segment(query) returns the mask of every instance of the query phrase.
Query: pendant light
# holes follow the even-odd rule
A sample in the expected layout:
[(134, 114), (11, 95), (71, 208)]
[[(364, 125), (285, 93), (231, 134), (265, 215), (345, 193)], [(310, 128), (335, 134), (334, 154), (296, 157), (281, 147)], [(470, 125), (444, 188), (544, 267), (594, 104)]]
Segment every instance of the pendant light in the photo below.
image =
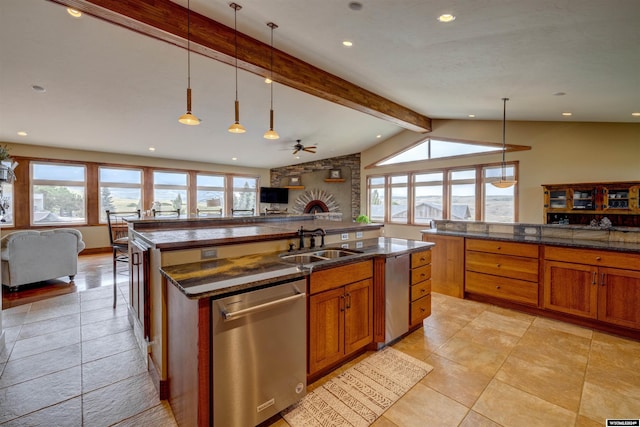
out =
[(190, 1), (188, 0), (188, 35), (187, 39), (188, 57), (188, 77), (187, 100), (187, 109), (186, 113), (179, 117), (178, 121), (183, 124), (188, 125), (200, 125), (200, 119), (191, 113), (191, 99), (190, 76)]
[(501, 176), (500, 180), (492, 182), (492, 185), (498, 188), (508, 188), (516, 184), (518, 182), (515, 180), (508, 180), (506, 177), (506, 163), (505, 159), (506, 147), (506, 140), (505, 136), (506, 132), (506, 103), (510, 98), (502, 98), (503, 104), (503, 113), (502, 136), (502, 155)]
[(234, 10), (234, 21), (235, 43), (235, 120), (233, 124), (227, 130), (232, 133), (245, 133), (246, 129), (240, 124), (239, 119), (239, 112), (238, 89), (238, 55), (237, 32), (237, 11), (243, 7), (235, 3), (231, 3), (230, 5)]
[(270, 22), (266, 25), (271, 28), (271, 40), (270, 63), (270, 90), (271, 94), (270, 109), (270, 126), (268, 131), (264, 133), (264, 138), (271, 140), (279, 139), (279, 135), (274, 129), (274, 122), (273, 99), (273, 87), (275, 83), (273, 81), (273, 30), (278, 27), (274, 22)]

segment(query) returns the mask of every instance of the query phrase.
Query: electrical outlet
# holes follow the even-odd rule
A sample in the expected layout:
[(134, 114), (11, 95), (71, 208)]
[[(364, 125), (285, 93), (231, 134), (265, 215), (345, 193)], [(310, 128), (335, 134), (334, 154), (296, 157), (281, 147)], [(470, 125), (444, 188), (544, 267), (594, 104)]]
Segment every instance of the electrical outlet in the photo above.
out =
[(347, 233), (342, 233), (341, 236), (341, 240), (348, 240), (349, 238), (349, 234)]
[(217, 258), (217, 249), (202, 249), (201, 252), (201, 259), (208, 259)]
[(361, 248), (363, 247), (363, 243), (362, 241), (358, 241), (357, 243), (356, 241), (356, 248)]
[(361, 231), (357, 231), (355, 235), (356, 237), (356, 239), (360, 239), (363, 238), (363, 232)]

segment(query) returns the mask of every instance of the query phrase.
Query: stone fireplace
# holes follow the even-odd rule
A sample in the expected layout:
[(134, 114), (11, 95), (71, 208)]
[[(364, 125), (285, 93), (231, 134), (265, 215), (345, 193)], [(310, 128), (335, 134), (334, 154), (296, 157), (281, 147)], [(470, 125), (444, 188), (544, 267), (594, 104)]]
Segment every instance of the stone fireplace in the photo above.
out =
[(334, 217), (337, 214), (341, 215), (340, 207), (332, 193), (322, 189), (313, 189), (306, 191), (298, 197), (293, 204), (291, 211), (296, 214), (311, 213), (320, 216)]

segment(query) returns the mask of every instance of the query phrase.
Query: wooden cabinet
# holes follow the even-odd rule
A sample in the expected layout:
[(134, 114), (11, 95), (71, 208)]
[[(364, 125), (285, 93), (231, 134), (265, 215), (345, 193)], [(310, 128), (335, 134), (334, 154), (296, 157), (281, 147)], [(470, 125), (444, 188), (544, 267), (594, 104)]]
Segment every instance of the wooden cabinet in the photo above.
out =
[(410, 313), (409, 326), (411, 327), (420, 325), (424, 319), (428, 317), (431, 313), (431, 274), (432, 270), (431, 259), (431, 250), (426, 251), (416, 252), (411, 254), (411, 279), (410, 302)]
[(371, 261), (365, 261), (311, 273), (309, 280), (309, 357), (308, 370), (310, 376), (339, 362), (355, 352), (373, 342), (373, 267)]
[(640, 226), (639, 182), (611, 182), (609, 183), (588, 183), (544, 185), (544, 222), (550, 224), (572, 224), (589, 225), (593, 220), (600, 221), (604, 215), (616, 226)]
[(535, 244), (507, 242), (475, 239), (466, 239), (465, 266), (465, 292), (500, 298), (514, 302), (534, 306), (538, 306), (539, 252), (539, 246)]
[(431, 278), (432, 290), (435, 292), (460, 298), (464, 298), (464, 237), (445, 236), (429, 233), (423, 233), (421, 240), (436, 243), (431, 249), (432, 257), (432, 280)]
[(549, 246), (545, 248), (544, 275), (544, 308), (635, 329), (640, 329), (640, 256), (633, 254), (581, 249), (563, 248)]

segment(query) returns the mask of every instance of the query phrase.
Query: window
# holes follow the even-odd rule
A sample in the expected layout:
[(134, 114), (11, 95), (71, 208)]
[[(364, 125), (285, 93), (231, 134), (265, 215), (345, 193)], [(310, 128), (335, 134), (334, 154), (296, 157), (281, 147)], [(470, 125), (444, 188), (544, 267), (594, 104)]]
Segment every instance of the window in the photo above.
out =
[(257, 203), (256, 205), (258, 186), (258, 179), (254, 177), (245, 177), (233, 176), (233, 205), (232, 209), (241, 210), (247, 210), (254, 209), (254, 212), (257, 212)]
[(196, 179), (197, 181), (197, 209), (220, 209), (222, 214), (225, 212), (225, 182), (226, 180), (224, 175), (218, 175), (198, 174)]
[[(489, 222), (515, 222), (515, 186), (507, 188), (497, 188), (490, 183), (498, 180), (502, 177), (502, 168), (499, 166), (483, 167), (484, 202), (483, 205), (483, 220)], [(507, 179), (513, 179), (515, 176), (515, 169), (513, 165), (506, 165), (505, 174)]]
[[(517, 222), (517, 186), (505, 189), (497, 189), (490, 183), (499, 180), (502, 174), (500, 164), (470, 166), (465, 168), (445, 168), (437, 170), (414, 172), (404, 175), (388, 175), (368, 176), (367, 181), (367, 211), (371, 221), (404, 224), (430, 225), (431, 221), (440, 219), (464, 221)], [(506, 174), (509, 179), (513, 178), (517, 180), (517, 162), (507, 163)]]
[(385, 218), (385, 176), (380, 177), (368, 177), (368, 211), (371, 222), (384, 222)]
[(414, 191), (413, 200), (414, 198), (414, 222), (417, 224), (430, 224), (431, 219), (444, 219), (443, 186), (443, 172), (434, 172), (432, 173), (421, 173), (413, 175)]
[(409, 203), (408, 194), (408, 175), (390, 176), (390, 200), (391, 204), (390, 209), (390, 222), (407, 224), (408, 222)]
[(32, 162), (31, 167), (31, 215), (31, 225), (78, 224), (86, 224), (86, 166), (78, 165)]
[(109, 167), (99, 167), (99, 185), (100, 197), (99, 202), (100, 222), (106, 222), (105, 210), (127, 212), (142, 209), (142, 170), (138, 169), (113, 168)]
[(467, 170), (455, 170), (450, 172), (450, 183), (451, 193), (449, 209), (450, 213), (449, 217), (453, 220), (458, 220), (471, 221), (475, 220), (476, 188), (476, 169), (469, 169)]
[(13, 226), (13, 184), (9, 184), (4, 182), (0, 184), (0, 224), (3, 226)]
[(187, 199), (188, 179), (188, 174), (183, 172), (175, 172), (153, 171), (154, 184), (153, 205), (155, 209), (160, 211), (180, 209), (181, 213), (188, 213)]

